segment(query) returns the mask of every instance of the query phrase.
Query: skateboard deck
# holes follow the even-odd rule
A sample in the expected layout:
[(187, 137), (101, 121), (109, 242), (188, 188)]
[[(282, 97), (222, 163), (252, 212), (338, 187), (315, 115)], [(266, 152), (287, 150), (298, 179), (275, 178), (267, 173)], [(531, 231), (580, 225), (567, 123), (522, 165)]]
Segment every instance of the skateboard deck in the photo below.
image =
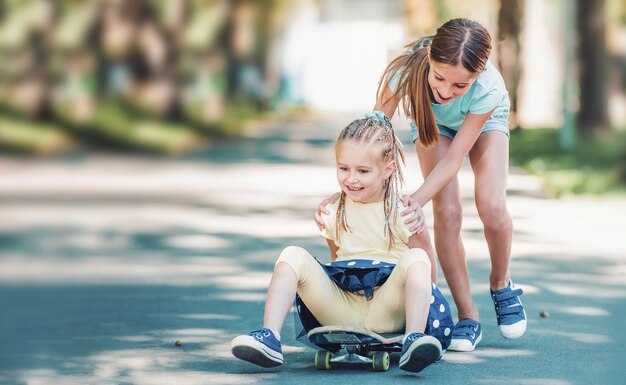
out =
[(336, 326), (322, 326), (308, 331), (308, 338), (311, 343), (321, 349), (315, 356), (315, 368), (323, 370), (328, 370), (337, 364), (370, 364), (375, 371), (387, 371), (390, 366), (390, 353), (402, 351), (402, 334), (379, 334), (365, 329)]

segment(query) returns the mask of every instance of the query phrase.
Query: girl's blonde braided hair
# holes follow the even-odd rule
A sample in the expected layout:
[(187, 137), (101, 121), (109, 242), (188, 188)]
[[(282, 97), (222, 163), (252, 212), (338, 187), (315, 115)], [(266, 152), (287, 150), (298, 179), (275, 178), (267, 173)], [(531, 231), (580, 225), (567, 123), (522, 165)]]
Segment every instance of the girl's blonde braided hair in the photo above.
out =
[[(395, 134), (389, 120), (385, 117), (371, 117), (373, 118), (356, 119), (342, 130), (337, 140), (337, 145), (346, 140), (351, 140), (368, 145), (376, 144), (382, 147), (382, 161), (386, 162), (391, 160), (395, 161), (396, 165), (392, 173), (384, 182), (384, 213), (385, 219), (384, 230), (384, 239), (388, 240), (389, 249), (394, 245), (390, 220), (396, 215), (401, 189), (404, 183), (404, 177), (398, 161), (405, 165), (405, 158), (401, 143)], [(345, 213), (345, 202), (346, 194), (342, 191), (337, 210), (335, 239), (339, 239), (342, 230), (350, 232)]]

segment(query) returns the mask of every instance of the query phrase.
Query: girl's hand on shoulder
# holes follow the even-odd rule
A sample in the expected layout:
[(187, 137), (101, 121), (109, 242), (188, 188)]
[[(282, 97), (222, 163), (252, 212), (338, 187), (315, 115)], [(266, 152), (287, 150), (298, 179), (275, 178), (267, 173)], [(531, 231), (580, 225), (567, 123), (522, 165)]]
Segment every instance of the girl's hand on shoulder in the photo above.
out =
[(322, 201), (318, 206), (314, 216), (315, 222), (319, 230), (322, 231), (325, 227), (324, 222), (321, 217), (323, 215), (327, 215), (331, 213), (326, 206), (331, 203), (335, 203), (341, 195), (340, 193), (335, 193), (329, 198)]
[(403, 205), (405, 206), (405, 210), (401, 214), (401, 216), (407, 216), (409, 217), (405, 220), (405, 224), (410, 224), (409, 230), (413, 233), (417, 234), (421, 234), (426, 228), (425, 217), (421, 207), (417, 201), (417, 200), (407, 195), (403, 195), (402, 200)]

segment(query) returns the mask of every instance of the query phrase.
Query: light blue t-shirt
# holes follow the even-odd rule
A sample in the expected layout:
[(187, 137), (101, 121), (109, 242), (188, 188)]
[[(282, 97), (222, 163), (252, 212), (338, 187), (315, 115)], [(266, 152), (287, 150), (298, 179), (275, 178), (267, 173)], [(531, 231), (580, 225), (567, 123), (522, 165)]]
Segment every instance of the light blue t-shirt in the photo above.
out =
[[(485, 69), (472, 84), (465, 94), (445, 104), (431, 103), (437, 124), (448, 128), (457, 132), (468, 113), (477, 114), (482, 114), (495, 109), (494, 115), (508, 114), (510, 103), (508, 94), (502, 76), (492, 63), (488, 61)], [(393, 92), (397, 89), (399, 81), (399, 73), (390, 80), (389, 85)], [(411, 125), (415, 130), (415, 123), (411, 121)]]

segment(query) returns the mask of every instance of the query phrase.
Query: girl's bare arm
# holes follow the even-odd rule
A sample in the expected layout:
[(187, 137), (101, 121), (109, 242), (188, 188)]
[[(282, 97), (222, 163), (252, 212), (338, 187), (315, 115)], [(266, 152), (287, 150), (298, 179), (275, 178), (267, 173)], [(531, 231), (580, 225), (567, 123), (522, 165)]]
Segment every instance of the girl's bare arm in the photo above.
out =
[(417, 191), (411, 195), (422, 207), (427, 203), (447, 185), (458, 172), (465, 158), (477, 140), (484, 125), (491, 115), (493, 111), (483, 114), (468, 114), (444, 157), (435, 167), (427, 177)]

